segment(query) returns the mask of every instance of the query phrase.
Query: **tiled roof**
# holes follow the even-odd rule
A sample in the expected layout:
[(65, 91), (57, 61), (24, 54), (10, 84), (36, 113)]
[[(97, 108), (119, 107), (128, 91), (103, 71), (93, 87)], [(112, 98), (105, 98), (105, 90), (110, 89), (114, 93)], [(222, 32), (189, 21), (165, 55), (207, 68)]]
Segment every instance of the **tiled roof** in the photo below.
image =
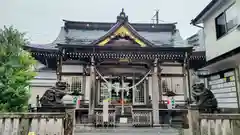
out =
[[(55, 41), (49, 44), (41, 45), (43, 44), (31, 44), (26, 47), (34, 50), (45, 51), (55, 51), (57, 50), (56, 46), (58, 45), (56, 44), (77, 45), (89, 45), (97, 41), (105, 35), (115, 27), (120, 22), (119, 19), (117, 23), (94, 22), (86, 22), (80, 21), (82, 22), (64, 20), (64, 27), (62, 27), (58, 37), (57, 37)], [(128, 18), (127, 20), (124, 20), (131, 31), (136, 36), (146, 43), (146, 44), (150, 45), (166, 47), (183, 47), (185, 46), (180, 43), (184, 42), (180, 36), (179, 32), (176, 28), (176, 23), (164, 23), (160, 24), (144, 23), (132, 23), (128, 22)], [(120, 17), (121, 19), (121, 16), (117, 16)]]
[[(62, 27), (58, 36), (55, 41), (49, 44), (30, 44), (26, 47), (29, 47), (41, 50), (45, 50), (54, 51), (58, 49), (56, 47), (58, 43), (78, 45), (87, 45), (98, 39), (107, 33), (107, 31), (105, 30), (92, 30), (72, 29), (67, 29)], [(160, 45), (165, 46), (169, 45), (170, 46), (175, 46), (170, 44), (172, 44), (171, 41), (172, 40), (174, 35), (173, 34), (172, 32), (155, 32), (141, 31), (137, 31), (138, 34), (152, 43), (159, 46)]]
[(195, 18), (191, 20), (191, 24), (195, 24), (202, 23), (199, 21), (203, 18), (202, 17), (206, 15), (206, 13), (207, 13), (212, 9), (223, 1), (224, 0), (211, 0), (211, 2), (198, 14)]
[[(90, 30), (101, 30), (106, 31), (112, 28), (116, 23), (95, 22), (91, 22), (77, 21), (72, 21), (64, 20), (65, 24), (65, 27), (68, 29), (73, 29)], [(136, 31), (154, 32), (174, 32), (174, 31), (176, 28), (176, 23), (163, 23), (159, 24), (147, 23), (130, 23), (134, 29), (138, 30)]]
[(29, 44), (26, 46), (38, 49), (42, 49), (51, 50), (57, 50), (56, 45), (51, 43), (52, 44)]
[(65, 32), (66, 33), (63, 27), (62, 27), (60, 31), (58, 36), (57, 37), (52, 43), (46, 44), (28, 44), (26, 47), (26, 49), (33, 49), (41, 51), (56, 51), (59, 49), (57, 48), (56, 48), (58, 43), (66, 42), (65, 41), (65, 34), (66, 36)]

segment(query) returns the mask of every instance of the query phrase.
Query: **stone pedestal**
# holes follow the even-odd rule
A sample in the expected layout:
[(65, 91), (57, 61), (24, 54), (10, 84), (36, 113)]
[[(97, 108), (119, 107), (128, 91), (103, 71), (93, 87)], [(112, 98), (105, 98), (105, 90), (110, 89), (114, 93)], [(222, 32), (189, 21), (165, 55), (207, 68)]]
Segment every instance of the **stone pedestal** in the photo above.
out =
[(64, 129), (64, 135), (74, 135), (74, 131), (76, 126), (75, 117), (75, 107), (74, 109), (72, 108), (70, 109), (66, 109), (65, 114)]
[(200, 117), (198, 107), (195, 105), (190, 105), (188, 112), (188, 118), (189, 126), (189, 130), (190, 134), (188, 135), (201, 135), (200, 128), (199, 115)]

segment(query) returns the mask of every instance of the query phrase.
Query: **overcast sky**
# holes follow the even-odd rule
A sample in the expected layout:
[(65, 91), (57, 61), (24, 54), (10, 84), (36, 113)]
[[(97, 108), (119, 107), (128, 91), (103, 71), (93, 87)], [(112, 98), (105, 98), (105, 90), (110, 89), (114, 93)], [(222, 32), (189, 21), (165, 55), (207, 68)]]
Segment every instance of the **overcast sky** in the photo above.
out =
[(54, 40), (58, 34), (61, 26), (63, 25), (62, 19), (77, 21), (87, 21), (110, 22), (116, 22), (116, 17), (120, 12), (123, 7), (127, 15), (128, 15), (130, 22), (135, 22), (148, 23), (152, 22), (151, 19), (154, 14), (156, 9), (159, 9), (159, 19), (168, 22), (178, 22), (177, 27), (180, 31), (182, 37), (185, 38), (195, 33), (199, 28), (194, 27), (189, 24), (191, 19), (193, 19), (211, 0), (0, 0), (0, 29), (5, 25), (12, 25), (16, 28), (23, 32), (26, 32), (29, 39), (32, 43), (39, 43), (41, 44), (48, 43)]

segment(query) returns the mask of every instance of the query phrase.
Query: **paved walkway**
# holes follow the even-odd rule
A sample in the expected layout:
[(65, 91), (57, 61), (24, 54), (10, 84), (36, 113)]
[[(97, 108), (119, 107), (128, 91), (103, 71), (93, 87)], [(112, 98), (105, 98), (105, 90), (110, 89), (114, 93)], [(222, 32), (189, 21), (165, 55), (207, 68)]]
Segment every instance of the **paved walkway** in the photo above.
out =
[(119, 135), (181, 135), (179, 130), (171, 128), (166, 128), (168, 127), (162, 128), (140, 128), (121, 127), (117, 128), (102, 128), (98, 129), (92, 128), (93, 129), (87, 128), (89, 129), (85, 129), (79, 130), (81, 129), (76, 129), (75, 135), (110, 135), (114, 134)]

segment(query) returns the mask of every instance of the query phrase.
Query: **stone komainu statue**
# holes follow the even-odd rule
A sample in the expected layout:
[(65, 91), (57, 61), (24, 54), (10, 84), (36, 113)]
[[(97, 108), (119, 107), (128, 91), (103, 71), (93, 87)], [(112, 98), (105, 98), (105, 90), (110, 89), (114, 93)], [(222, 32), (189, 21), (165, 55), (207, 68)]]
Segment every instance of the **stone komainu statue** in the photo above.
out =
[(214, 95), (209, 89), (205, 88), (205, 85), (202, 83), (198, 83), (200, 84), (195, 84), (193, 85), (192, 94), (193, 97), (196, 102), (197, 107), (198, 107), (200, 112), (211, 113), (212, 113), (216, 111), (218, 111), (218, 104), (216, 99)]
[(49, 88), (43, 95), (40, 99), (40, 102), (41, 106), (60, 106), (64, 105), (61, 99), (66, 95), (66, 92), (65, 91), (68, 85), (66, 82), (58, 82), (57, 81), (56, 86)]

